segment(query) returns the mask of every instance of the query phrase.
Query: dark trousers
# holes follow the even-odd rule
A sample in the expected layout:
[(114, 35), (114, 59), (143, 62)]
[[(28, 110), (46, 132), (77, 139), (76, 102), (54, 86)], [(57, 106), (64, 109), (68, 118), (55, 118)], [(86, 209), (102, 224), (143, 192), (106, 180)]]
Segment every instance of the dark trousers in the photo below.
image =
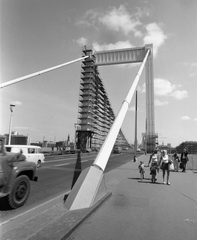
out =
[(186, 167), (187, 161), (183, 159), (182, 164), (182, 168), (183, 166), (182, 172), (185, 172), (186, 171)]

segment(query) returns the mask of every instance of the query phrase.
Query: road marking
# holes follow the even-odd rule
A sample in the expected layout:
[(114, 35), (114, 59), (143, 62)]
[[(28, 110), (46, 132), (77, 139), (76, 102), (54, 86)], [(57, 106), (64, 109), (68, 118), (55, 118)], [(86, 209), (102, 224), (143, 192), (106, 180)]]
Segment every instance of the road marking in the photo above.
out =
[[(18, 218), (19, 217), (20, 217), (31, 212), (32, 211), (36, 210), (36, 209), (41, 207), (44, 206), (44, 205), (49, 203), (65, 195), (70, 193), (70, 190), (66, 192), (65, 193), (58, 196), (52, 199), (48, 200), (48, 201), (41, 204), (31, 209), (27, 210), (27, 211), (20, 214), (1, 223), (0, 222), (0, 226), (4, 225), (5, 224)], [(46, 211), (45, 209), (43, 212)]]
[[(55, 165), (56, 167), (61, 166), (72, 164), (76, 164), (74, 163), (64, 163), (66, 164), (61, 164)], [(86, 162), (91, 160), (83, 160), (80, 162)]]
[[(60, 161), (64, 160), (67, 161), (71, 160), (75, 160), (78, 158), (73, 158), (75, 157), (71, 158), (65, 158), (67, 159), (63, 158), (65, 159), (51, 160), (46, 160), (46, 159), (45, 157), (45, 162), (43, 163), (48, 163)], [(85, 156), (83, 157), (82, 155), (81, 159), (87, 158), (91, 158), (93, 160), (95, 159), (92, 157), (96, 157), (96, 155), (94, 156)]]
[(56, 167), (60, 166), (69, 165), (71, 163), (64, 163), (66, 164), (61, 164), (55, 165)]

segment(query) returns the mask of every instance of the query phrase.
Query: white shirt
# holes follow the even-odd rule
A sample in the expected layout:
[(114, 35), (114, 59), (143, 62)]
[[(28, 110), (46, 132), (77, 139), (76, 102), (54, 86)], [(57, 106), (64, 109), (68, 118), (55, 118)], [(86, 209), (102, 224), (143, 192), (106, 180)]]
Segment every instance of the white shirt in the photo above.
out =
[(162, 162), (167, 163), (168, 163), (169, 159), (168, 155), (164, 155), (166, 156), (162, 156)]

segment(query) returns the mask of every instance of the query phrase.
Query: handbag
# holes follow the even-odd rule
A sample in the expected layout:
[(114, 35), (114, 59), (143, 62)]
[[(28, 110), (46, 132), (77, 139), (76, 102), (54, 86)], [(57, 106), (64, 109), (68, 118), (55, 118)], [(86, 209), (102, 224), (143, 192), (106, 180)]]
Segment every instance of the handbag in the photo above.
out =
[(174, 165), (172, 162), (170, 165), (169, 163), (169, 171), (174, 171), (175, 170)]
[(183, 169), (183, 163), (181, 161), (179, 167), (181, 169)]

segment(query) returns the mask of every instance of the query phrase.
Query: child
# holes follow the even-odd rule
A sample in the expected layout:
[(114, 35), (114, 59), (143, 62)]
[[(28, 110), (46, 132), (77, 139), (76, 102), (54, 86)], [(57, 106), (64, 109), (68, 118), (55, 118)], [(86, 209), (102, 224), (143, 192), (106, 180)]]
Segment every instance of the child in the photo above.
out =
[(138, 167), (139, 171), (139, 172), (141, 175), (141, 179), (144, 179), (144, 174), (145, 172), (144, 168), (145, 166), (143, 161), (140, 161), (140, 163)]

